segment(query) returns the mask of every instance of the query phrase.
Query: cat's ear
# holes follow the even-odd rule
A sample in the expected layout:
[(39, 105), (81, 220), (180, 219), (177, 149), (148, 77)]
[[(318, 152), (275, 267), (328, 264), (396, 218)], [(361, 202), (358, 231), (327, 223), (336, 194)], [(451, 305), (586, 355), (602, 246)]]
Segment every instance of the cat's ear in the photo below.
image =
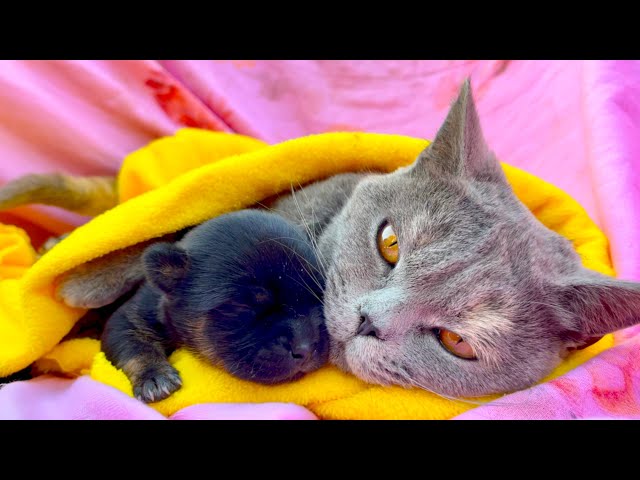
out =
[(432, 143), (419, 155), (414, 167), (416, 171), (425, 170), (455, 176), (468, 176), (481, 180), (506, 182), (503, 171), (498, 160), (488, 147), (484, 138), (472, 94), (470, 81), (468, 77), (463, 84), (456, 99), (452, 105), (443, 124), (438, 131)]
[(557, 312), (573, 338), (577, 344), (588, 342), (592, 339), (640, 323), (640, 283), (616, 279), (589, 270), (583, 269), (581, 273), (555, 287)]
[(146, 278), (149, 283), (157, 289), (166, 294), (170, 295), (184, 278), (188, 270), (189, 264), (189, 256), (185, 250), (174, 244), (164, 242), (155, 244), (148, 248), (143, 255), (143, 262)]

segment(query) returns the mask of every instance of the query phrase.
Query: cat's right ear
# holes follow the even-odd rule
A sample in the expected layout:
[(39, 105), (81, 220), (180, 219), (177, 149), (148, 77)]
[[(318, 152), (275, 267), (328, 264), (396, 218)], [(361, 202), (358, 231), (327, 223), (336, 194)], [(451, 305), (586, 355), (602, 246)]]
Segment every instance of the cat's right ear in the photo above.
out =
[(177, 245), (163, 242), (155, 244), (150, 247), (144, 252), (143, 261), (146, 279), (152, 286), (164, 293), (170, 295), (184, 278), (188, 270), (189, 264), (189, 257), (186, 251)]
[(640, 323), (640, 284), (610, 277), (583, 268), (580, 273), (555, 287), (556, 301), (558, 307), (558, 314), (569, 331), (578, 339), (578, 343), (626, 328)]

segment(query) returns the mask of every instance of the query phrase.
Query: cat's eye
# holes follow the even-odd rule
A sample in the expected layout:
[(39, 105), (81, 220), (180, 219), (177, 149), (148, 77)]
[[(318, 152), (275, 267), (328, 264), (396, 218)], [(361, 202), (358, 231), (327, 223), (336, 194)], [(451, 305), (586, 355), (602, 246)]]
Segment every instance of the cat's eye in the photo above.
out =
[(435, 328), (433, 331), (441, 344), (444, 348), (457, 357), (470, 360), (474, 360), (477, 358), (473, 349), (461, 336), (451, 331), (445, 329)]
[(377, 236), (377, 244), (378, 250), (383, 259), (393, 266), (398, 262), (399, 254), (398, 238), (393, 228), (389, 222), (384, 222), (379, 229)]

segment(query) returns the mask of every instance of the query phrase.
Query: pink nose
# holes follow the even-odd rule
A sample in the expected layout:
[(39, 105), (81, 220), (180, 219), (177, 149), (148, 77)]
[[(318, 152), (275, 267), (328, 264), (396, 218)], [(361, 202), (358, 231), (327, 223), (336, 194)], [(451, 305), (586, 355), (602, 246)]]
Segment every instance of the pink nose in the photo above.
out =
[(374, 326), (369, 317), (366, 313), (362, 312), (360, 317), (361, 323), (357, 331), (357, 335), (366, 336), (373, 336), (379, 339), (379, 332), (375, 326)]

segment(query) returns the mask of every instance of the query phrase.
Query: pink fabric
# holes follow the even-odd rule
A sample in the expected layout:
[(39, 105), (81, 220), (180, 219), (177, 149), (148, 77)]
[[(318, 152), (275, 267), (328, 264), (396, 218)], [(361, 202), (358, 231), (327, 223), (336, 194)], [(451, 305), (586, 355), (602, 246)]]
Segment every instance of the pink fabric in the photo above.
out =
[(617, 346), (606, 351), (579, 367), (556, 379), (529, 389), (505, 396), (484, 406), (472, 409), (456, 418), (462, 420), (509, 419), (571, 419), (590, 418), (613, 419), (640, 419), (640, 336), (637, 328), (636, 331), (628, 330), (619, 335)]
[[(52, 420), (162, 420), (167, 418), (152, 408), (107, 385), (97, 382), (86, 376), (71, 380), (42, 376), (31, 380), (11, 383), (0, 389), (0, 420), (11, 419)], [(316, 420), (315, 416), (306, 409), (298, 405), (281, 403), (245, 404), (218, 403), (194, 405), (180, 410), (168, 418), (175, 420)]]
[[(635, 170), (640, 157), (640, 61), (185, 61), (2, 61), (0, 70), (0, 183), (28, 172), (61, 170), (81, 174), (116, 173), (124, 155), (160, 136), (171, 134), (180, 127), (189, 126), (244, 133), (273, 143), (308, 134), (339, 130), (356, 130), (433, 137), (461, 81), (470, 74), (487, 140), (501, 160), (522, 168), (564, 189), (579, 201), (609, 236), (613, 261), (620, 277), (640, 281), (640, 250), (634, 245), (640, 228), (640, 190)], [(520, 393), (511, 407), (502, 398), (500, 407), (483, 406), (460, 418), (561, 417), (574, 415), (579, 418), (602, 417), (636, 417), (640, 411), (640, 387), (636, 378), (640, 365), (629, 358), (640, 337), (640, 327), (618, 334), (618, 346), (561, 378), (574, 388), (565, 392), (554, 382)], [(86, 219), (42, 207), (20, 208), (20, 214), (36, 223), (46, 224), (53, 217), (74, 226)], [(625, 408), (617, 408), (615, 398), (624, 398)], [(6, 388), (0, 391), (0, 400), (12, 392)], [(614, 400), (608, 404), (596, 400), (608, 396)]]

